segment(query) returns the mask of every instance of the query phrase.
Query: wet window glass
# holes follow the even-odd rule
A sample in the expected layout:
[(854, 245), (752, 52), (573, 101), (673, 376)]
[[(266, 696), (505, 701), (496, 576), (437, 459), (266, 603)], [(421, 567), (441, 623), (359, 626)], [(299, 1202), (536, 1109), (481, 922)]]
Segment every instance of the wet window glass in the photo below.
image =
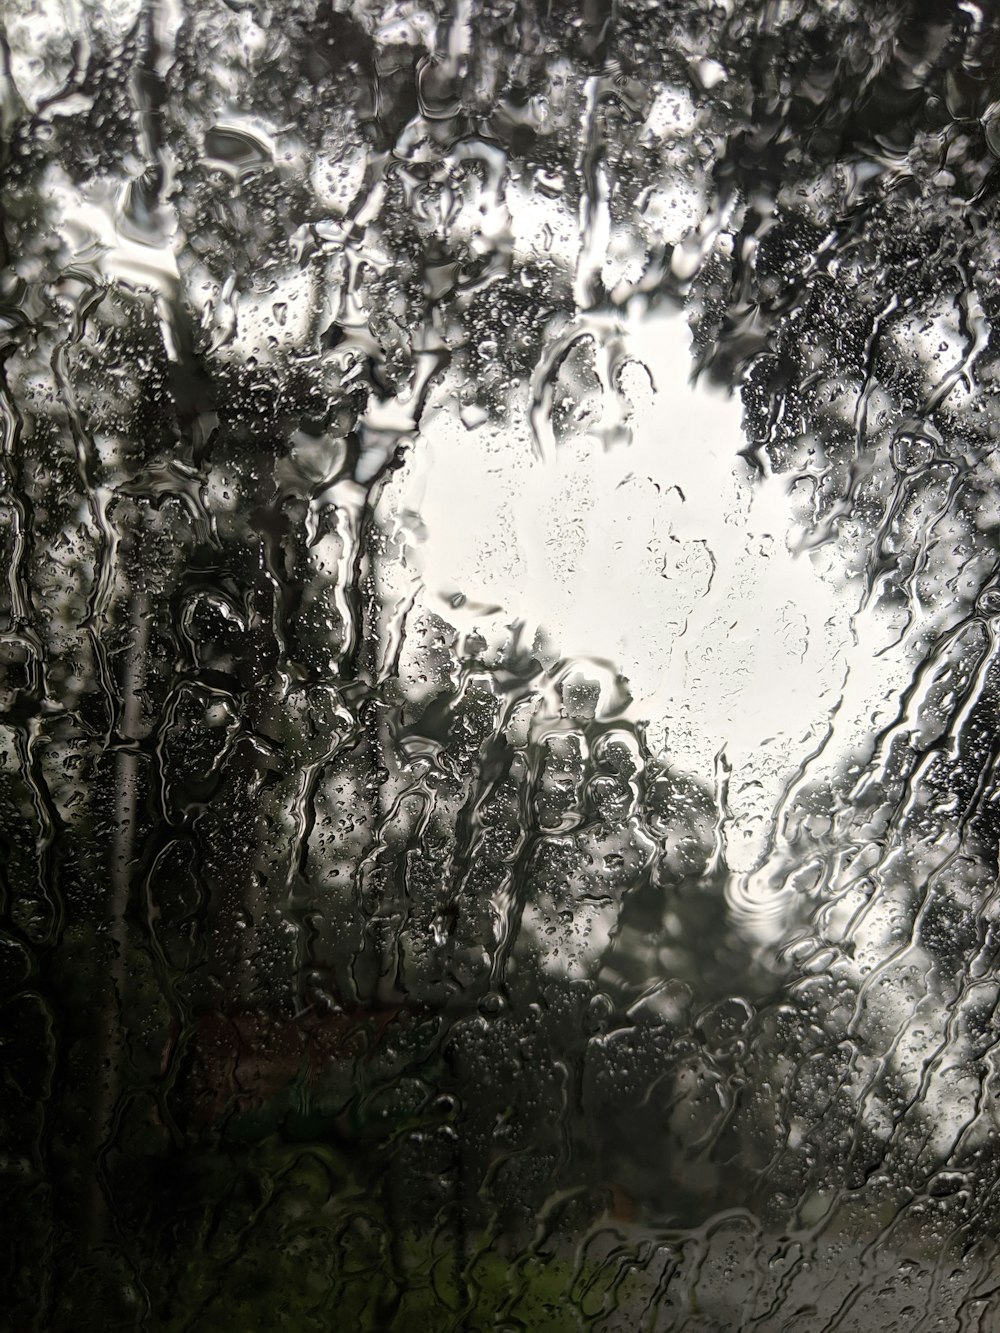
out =
[(0, 1195), (4, 1319), (19, 1333), (368, 1329), (382, 1333), (986, 1333), (1000, 1326), (1000, 979), (1000, 406), (1000, 166), (1000, 25), (974, 0), (664, 0), (4, 0), (0, 22)]

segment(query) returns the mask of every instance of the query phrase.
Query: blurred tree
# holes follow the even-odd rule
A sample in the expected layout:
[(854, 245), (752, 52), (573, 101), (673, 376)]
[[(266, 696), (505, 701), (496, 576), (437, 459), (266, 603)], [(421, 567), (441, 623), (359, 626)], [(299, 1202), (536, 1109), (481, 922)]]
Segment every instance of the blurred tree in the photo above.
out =
[[(975, 6), (785, 4), (554, 5), (206, 4), (61, 5), (4, 10), (0, 208), (4, 553), (2, 677), (4, 1160), (11, 1316), (20, 1327), (157, 1326), (277, 1326), (275, 1308), (304, 1329), (385, 1272), (387, 1294), (356, 1317), (401, 1328), (430, 1290), (467, 1326), (534, 1298), (583, 1309), (551, 1263), (539, 1293), (503, 1252), (555, 1262), (602, 1216), (695, 1230), (720, 1209), (752, 1206), (769, 1227), (896, 1228), (897, 1244), (993, 1227), (995, 784), (995, 32)], [(542, 456), (566, 439), (552, 387), (559, 376), (600, 396), (596, 445), (617, 441), (621, 321), (642, 303), (687, 309), (699, 372), (743, 391), (748, 464), (787, 477), (804, 549), (833, 552), (843, 579), (913, 642), (920, 669), (896, 716), (850, 771), (830, 773), (818, 754), (783, 807), (766, 875), (792, 898), (779, 953), (754, 947), (731, 907), (715, 798), (625, 719), (623, 681), (600, 685), (544, 642), (490, 644), (412, 606), (419, 575), (390, 491), (433, 394), (454, 383), (463, 423), (529, 421)], [(239, 1288), (284, 1246), (283, 1284)]]

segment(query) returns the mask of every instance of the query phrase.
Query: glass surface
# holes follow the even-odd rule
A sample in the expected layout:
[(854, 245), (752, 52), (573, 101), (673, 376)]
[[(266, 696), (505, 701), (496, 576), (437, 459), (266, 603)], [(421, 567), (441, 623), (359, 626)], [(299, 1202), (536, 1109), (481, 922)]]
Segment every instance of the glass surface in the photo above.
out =
[(375, 1330), (391, 1333), (986, 1333), (1000, 1326), (1000, 980), (1000, 653), (999, 28), (986, 5), (835, 0), (397, 0), (5, 0), (0, 10), (0, 1109), (1, 1324), (17, 1332)]

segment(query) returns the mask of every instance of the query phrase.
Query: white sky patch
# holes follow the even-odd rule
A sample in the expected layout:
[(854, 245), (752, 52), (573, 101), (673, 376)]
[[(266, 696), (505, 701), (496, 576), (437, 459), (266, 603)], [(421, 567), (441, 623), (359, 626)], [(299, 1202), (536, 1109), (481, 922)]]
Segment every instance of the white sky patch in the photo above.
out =
[(367, 165), (363, 144), (359, 142), (338, 145), (336, 151), (317, 153), (309, 169), (309, 179), (317, 202), (335, 217), (344, 217), (363, 184)]
[[(871, 735), (873, 714), (892, 705), (913, 675), (911, 640), (875, 657), (880, 630), (869, 611), (854, 617), (859, 591), (839, 576), (836, 559), (793, 556), (785, 540), (792, 520), (785, 478), (755, 479), (738, 453), (743, 444), (740, 400), (690, 382), (689, 332), (682, 317), (657, 315), (633, 321), (626, 348), (645, 368), (629, 366), (622, 383), (633, 405), (633, 443), (605, 451), (597, 440), (582, 435), (538, 459), (526, 415), (512, 408), (505, 427), (463, 428), (452, 382), (445, 381), (425, 415), (420, 440), (394, 492), (394, 503), (421, 516), (427, 535), (413, 554), (425, 583), (418, 601), (460, 629), (497, 630), (517, 619), (545, 631), (568, 658), (612, 660), (631, 682), (633, 719), (649, 722), (649, 739), (677, 766), (711, 788), (718, 752), (732, 766), (725, 848), (731, 872), (747, 873), (759, 865), (781, 796), (799, 767), (825, 737), (836, 713), (836, 729), (824, 752), (824, 766), (836, 767)], [(469, 601), (457, 611), (450, 600), (457, 591)]]

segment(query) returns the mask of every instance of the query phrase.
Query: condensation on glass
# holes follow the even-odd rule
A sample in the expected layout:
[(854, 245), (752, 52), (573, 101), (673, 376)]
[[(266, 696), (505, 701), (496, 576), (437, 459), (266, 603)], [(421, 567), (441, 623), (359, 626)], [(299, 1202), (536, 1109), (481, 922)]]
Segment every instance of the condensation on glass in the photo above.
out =
[(1000, 1326), (998, 757), (1000, 753), (1000, 341), (1000, 28), (974, 0), (863, 6), (853, 0), (439, 0), (6, 0), (0, 11), (0, 1157), (4, 1316), (15, 1331), (366, 1329), (414, 1333), (849, 1333), (985, 1333)]

